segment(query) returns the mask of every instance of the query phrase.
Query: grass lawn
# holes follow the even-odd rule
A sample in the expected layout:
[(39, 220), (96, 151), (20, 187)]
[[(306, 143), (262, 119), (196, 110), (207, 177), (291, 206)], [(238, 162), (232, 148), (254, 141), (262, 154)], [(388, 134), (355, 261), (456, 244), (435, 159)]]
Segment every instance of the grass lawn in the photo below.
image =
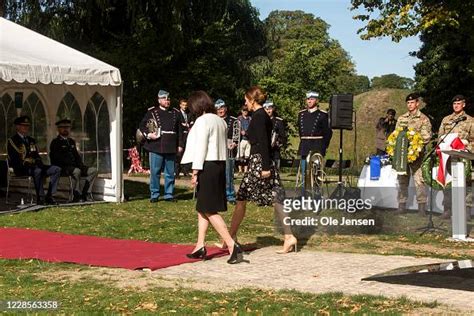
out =
[[(45, 299), (61, 301), (61, 313), (117, 312), (121, 313), (150, 312), (189, 314), (202, 313), (234, 314), (238, 313), (265, 314), (342, 313), (401, 313), (421, 308), (433, 308), (437, 304), (422, 304), (403, 299), (391, 299), (369, 296), (345, 296), (339, 293), (330, 293), (322, 295), (304, 294), (290, 291), (277, 292), (246, 289), (228, 293), (214, 293), (176, 288), (158, 288), (143, 290), (132, 288), (118, 288), (110, 282), (99, 282), (88, 279), (64, 282), (48, 280), (38, 277), (39, 272), (53, 273), (63, 271), (92, 269), (88, 267), (69, 264), (52, 264), (34, 260), (0, 260), (0, 283), (1, 299)], [(192, 244), (196, 236), (196, 215), (191, 190), (177, 187), (178, 202), (150, 204), (148, 200), (148, 186), (142, 183), (126, 181), (125, 188), (130, 201), (122, 204), (101, 204), (79, 207), (53, 208), (35, 212), (0, 216), (0, 227), (24, 227), (76, 234), (83, 234), (117, 238)], [(388, 211), (362, 213), (356, 216), (377, 218), (379, 225), (371, 230), (322, 228), (309, 231), (297, 231), (304, 249), (384, 254), (398, 254), (447, 258), (473, 258), (474, 246), (444, 241), (448, 234), (419, 236), (415, 229), (426, 224), (426, 218), (420, 218), (415, 213), (396, 217)], [(255, 243), (259, 246), (281, 245), (281, 240), (273, 221), (272, 208), (249, 205), (248, 213), (239, 235), (239, 240), (244, 243)], [(208, 243), (219, 240), (216, 233), (210, 229)], [(327, 216), (341, 217), (339, 212), (328, 212)], [(229, 222), (232, 211), (225, 213), (225, 220)], [(449, 228), (449, 222), (442, 223)]]

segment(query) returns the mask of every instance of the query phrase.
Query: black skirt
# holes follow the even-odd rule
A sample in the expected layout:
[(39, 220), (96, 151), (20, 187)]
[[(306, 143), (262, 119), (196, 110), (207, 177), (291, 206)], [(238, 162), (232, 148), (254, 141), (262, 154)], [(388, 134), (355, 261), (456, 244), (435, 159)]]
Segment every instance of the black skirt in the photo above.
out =
[(204, 161), (203, 170), (198, 173), (198, 183), (196, 191), (197, 202), (196, 205), (196, 210), (201, 213), (208, 213), (215, 214), (215, 213), (227, 210), (227, 202), (225, 188), (226, 190), (225, 165), (225, 161)]

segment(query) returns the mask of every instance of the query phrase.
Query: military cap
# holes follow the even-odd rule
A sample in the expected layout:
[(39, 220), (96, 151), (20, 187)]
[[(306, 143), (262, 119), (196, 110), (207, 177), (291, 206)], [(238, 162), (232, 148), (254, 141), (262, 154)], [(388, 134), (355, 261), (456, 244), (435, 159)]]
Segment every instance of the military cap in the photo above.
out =
[(457, 94), (459, 95), (455, 95), (452, 100), (452, 102), (461, 101), (465, 101), (465, 97), (463, 95)]
[(319, 93), (318, 93), (314, 91), (309, 91), (306, 93), (306, 97), (307, 99), (312, 98), (319, 98)]
[(69, 127), (73, 126), (71, 124), (71, 120), (70, 120), (66, 118), (61, 120), (60, 120), (54, 124), (58, 127)]
[(218, 109), (227, 105), (225, 103), (224, 100), (220, 99), (219, 99), (217, 100), (216, 100), (215, 104), (215, 108)]
[(19, 116), (21, 117), (17, 117), (14, 121), (14, 125), (26, 125), (30, 126), (31, 125), (31, 121), (29, 117), (27, 116)]
[(270, 99), (268, 99), (263, 105), (264, 108), (274, 107), (274, 104), (272, 100)]
[(419, 94), (417, 93), (411, 93), (408, 95), (407, 96), (405, 101), (407, 102), (411, 100), (418, 100), (419, 98)]
[(168, 92), (164, 90), (159, 90), (158, 94), (158, 98), (165, 98), (167, 99), (169, 95), (169, 92)]

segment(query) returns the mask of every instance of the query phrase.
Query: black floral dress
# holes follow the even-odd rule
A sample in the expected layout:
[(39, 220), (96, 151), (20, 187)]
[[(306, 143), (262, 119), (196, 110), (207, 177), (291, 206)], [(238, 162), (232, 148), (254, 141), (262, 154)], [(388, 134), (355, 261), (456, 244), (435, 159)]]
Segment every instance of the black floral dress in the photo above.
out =
[[(245, 173), (236, 197), (237, 200), (244, 201), (252, 201), (261, 206), (269, 206), (275, 203), (282, 203), (285, 197), (285, 193), (281, 185), (280, 176), (271, 159), (271, 148), (270, 141), (273, 125), (270, 118), (263, 108), (259, 108), (253, 113), (251, 122), (247, 131), (249, 141), (251, 145), (251, 150), (249, 160), (249, 167), (247, 172)], [(269, 170), (271, 174), (268, 178), (261, 178), (262, 170)]]
[(267, 178), (261, 178), (262, 166), (262, 158), (260, 154), (252, 154), (249, 159), (249, 167), (247, 172), (245, 173), (237, 193), (236, 199), (240, 201), (252, 201), (261, 206), (269, 206), (275, 203), (281, 203), (282, 205), (285, 195), (284, 189), (281, 184), (280, 176), (278, 171), (273, 165), (271, 168), (271, 176)]

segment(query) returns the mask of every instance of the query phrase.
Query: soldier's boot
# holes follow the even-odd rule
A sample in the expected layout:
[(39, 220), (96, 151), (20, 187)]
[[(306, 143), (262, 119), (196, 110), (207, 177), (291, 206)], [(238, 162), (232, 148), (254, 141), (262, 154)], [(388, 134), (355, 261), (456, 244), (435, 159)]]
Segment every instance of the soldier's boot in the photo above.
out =
[(73, 193), (73, 198), (72, 202), (75, 203), (79, 202), (81, 199), (81, 193), (78, 191), (74, 190)]
[(58, 205), (59, 203), (53, 198), (52, 193), (52, 184), (49, 184), (48, 190), (47, 193), (45, 200), (45, 203), (48, 205)]
[(91, 201), (92, 199), (89, 195), (88, 191), (89, 191), (90, 186), (90, 182), (86, 180), (82, 191), (82, 199), (84, 202)]
[(451, 214), (452, 214), (451, 208), (447, 207), (445, 207), (443, 212), (441, 216), (442, 219), (449, 219), (451, 218)]
[(425, 216), (426, 214), (426, 203), (419, 203), (418, 206), (418, 214), (422, 216)]
[(394, 213), (399, 214), (405, 214), (407, 211), (406, 207), (406, 203), (399, 203), (399, 205), (397, 211)]

